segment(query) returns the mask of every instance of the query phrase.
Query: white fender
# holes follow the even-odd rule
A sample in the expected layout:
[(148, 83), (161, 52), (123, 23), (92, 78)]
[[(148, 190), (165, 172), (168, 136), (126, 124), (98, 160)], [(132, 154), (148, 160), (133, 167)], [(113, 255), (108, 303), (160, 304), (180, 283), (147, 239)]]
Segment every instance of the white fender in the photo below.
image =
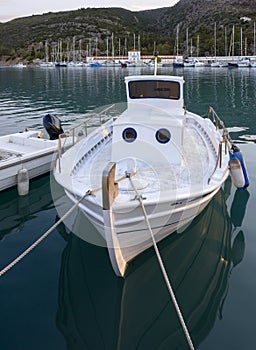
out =
[(26, 169), (21, 169), (18, 171), (17, 178), (17, 182), (18, 194), (21, 196), (27, 195), (29, 191), (29, 177), (28, 170)]
[(239, 160), (237, 159), (231, 159), (229, 162), (230, 173), (233, 184), (238, 188), (243, 188), (245, 185), (245, 180), (241, 164)]

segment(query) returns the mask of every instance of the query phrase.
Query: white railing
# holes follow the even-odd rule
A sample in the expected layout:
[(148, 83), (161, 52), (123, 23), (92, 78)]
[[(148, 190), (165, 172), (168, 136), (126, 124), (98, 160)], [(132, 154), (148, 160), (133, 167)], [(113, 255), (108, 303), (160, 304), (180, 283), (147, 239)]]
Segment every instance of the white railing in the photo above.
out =
[(215, 125), (216, 126), (216, 130), (221, 129), (222, 129), (222, 136), (225, 137), (229, 137), (229, 135), (228, 131), (225, 126), (224, 122), (222, 120), (217, 114), (213, 108), (214, 107), (209, 106), (208, 108), (207, 117), (212, 120), (212, 121)]
[(110, 105), (99, 111), (95, 111), (91, 113), (86, 114), (83, 121), (75, 125), (71, 128), (59, 136), (58, 148), (56, 156), (54, 161), (55, 165), (54, 165), (57, 170), (61, 173), (61, 164), (62, 156), (66, 151), (84, 138), (85, 138), (93, 131), (99, 127), (103, 124), (111, 120), (116, 118), (126, 109), (127, 105), (124, 103), (114, 104)]
[(228, 147), (229, 149), (232, 142), (229, 133), (224, 123), (211, 106), (209, 106), (207, 114), (207, 117), (212, 120), (216, 128), (216, 130), (221, 130), (222, 132), (222, 139), (220, 142), (215, 166), (212, 173), (208, 179), (208, 183), (210, 182), (218, 167), (218, 164), (220, 169), (222, 166), (222, 148), (223, 142), (225, 145), (225, 153), (226, 155), (228, 151)]
[(106, 122), (112, 118), (114, 118), (120, 115), (122, 111), (118, 104), (112, 104), (101, 111), (89, 113), (84, 116), (84, 120), (78, 124), (63, 133), (59, 136), (58, 153), (58, 158), (61, 158), (63, 153), (82, 139), (88, 136), (93, 130)]

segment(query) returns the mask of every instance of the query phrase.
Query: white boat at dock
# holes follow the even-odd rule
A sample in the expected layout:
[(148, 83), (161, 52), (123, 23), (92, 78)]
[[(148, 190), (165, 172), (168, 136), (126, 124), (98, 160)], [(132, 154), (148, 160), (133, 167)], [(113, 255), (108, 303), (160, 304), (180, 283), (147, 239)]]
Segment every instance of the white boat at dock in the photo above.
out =
[(247, 68), (251, 67), (251, 63), (250, 58), (246, 57), (243, 57), (237, 62), (238, 68)]
[(151, 231), (156, 242), (161, 240), (177, 229), (181, 229), (203, 210), (220, 188), (229, 174), (229, 162), (227, 129), (223, 128), (221, 133), (216, 124), (219, 119), (212, 109), (213, 121), (188, 111), (184, 108), (183, 93), (184, 77), (159, 75), (126, 76), (127, 109), (120, 115), (110, 119), (72, 147), (58, 159), (54, 171), (55, 179), (64, 189), (73, 202), (77, 204), (105, 239), (107, 244), (111, 262), (117, 275), (124, 275), (128, 262), (152, 245)]
[(18, 62), (18, 63), (12, 66), (12, 67), (17, 68), (26, 68), (27, 66), (27, 65), (21, 62)]
[(41, 62), (39, 66), (41, 67), (45, 67), (49, 68), (49, 67), (51, 68), (55, 67), (55, 66), (54, 62), (42, 62), (42, 64)]
[[(17, 185), (18, 173), (23, 169), (27, 170), (29, 179), (32, 179), (42, 175), (50, 171), (54, 153), (58, 151), (59, 140), (58, 137), (63, 131), (60, 125), (59, 128), (59, 133), (57, 129), (59, 126), (55, 126), (56, 131), (52, 133), (48, 130), (51, 139), (43, 138), (43, 132), (39, 130), (27, 130), (22, 132), (5, 135), (0, 137), (0, 191), (4, 190)], [(58, 121), (58, 118), (48, 115), (44, 117), (50, 116)], [(66, 142), (70, 144), (69, 140)]]
[(27, 169), (29, 172), (29, 178), (33, 178), (44, 174), (45, 173), (50, 171), (50, 167), (52, 160), (53, 153), (57, 150), (58, 142), (40, 138), (38, 138), (39, 131), (25, 131), (21, 133), (16, 133), (0, 137), (0, 168), (1, 172), (0, 183), (0, 191), (17, 185), (17, 174), (22, 169)]
[(210, 66), (214, 68), (219, 67), (221, 66), (220, 62), (216, 61), (214, 61), (210, 63)]
[(195, 67), (195, 63), (193, 58), (188, 58), (184, 60), (184, 68), (191, 67)]
[(195, 58), (194, 65), (197, 69), (199, 67), (204, 67), (208, 66), (208, 63), (205, 61), (201, 61), (200, 59), (200, 62), (197, 58), (196, 60)]

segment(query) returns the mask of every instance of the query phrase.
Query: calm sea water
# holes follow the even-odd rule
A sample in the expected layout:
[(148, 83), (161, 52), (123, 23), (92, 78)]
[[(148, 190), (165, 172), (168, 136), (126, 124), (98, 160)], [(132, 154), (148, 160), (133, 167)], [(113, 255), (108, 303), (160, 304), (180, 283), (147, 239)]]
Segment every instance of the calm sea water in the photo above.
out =
[[(0, 278), (0, 349), (7, 350), (84, 350), (124, 350), (189, 349), (162, 277), (154, 252), (151, 248), (131, 263), (125, 279), (117, 278), (112, 271), (105, 248), (83, 241), (62, 225), (20, 262)], [(185, 81), (185, 102), (187, 109), (202, 114), (206, 113), (208, 105), (212, 106), (230, 129), (232, 138), (238, 142), (247, 164), (250, 181), (249, 191), (237, 192), (229, 179), (209, 205), (182, 234), (173, 234), (159, 244), (162, 257), (195, 347), (202, 350), (256, 349), (255, 315), (256, 311), (256, 258), (256, 237), (255, 224), (256, 190), (255, 186), (256, 168), (256, 69), (198, 69), (174, 70), (167, 68), (159, 70), (160, 74), (184, 75)], [(83, 118), (85, 113), (101, 106), (125, 100), (124, 75), (153, 74), (151, 70), (131, 69), (52, 69), (28, 68), (24, 69), (0, 68), (0, 135), (21, 131), (27, 127), (42, 129), (42, 117), (48, 112), (57, 114), (63, 122), (64, 129)], [(51, 176), (46, 176), (31, 182), (29, 196), (18, 198), (16, 189), (0, 192), (0, 270), (6, 266), (55, 223), (61, 210), (65, 210), (68, 204), (61, 189), (54, 187), (54, 202)], [(98, 234), (85, 218), (79, 217), (79, 222), (88, 237), (94, 237)]]

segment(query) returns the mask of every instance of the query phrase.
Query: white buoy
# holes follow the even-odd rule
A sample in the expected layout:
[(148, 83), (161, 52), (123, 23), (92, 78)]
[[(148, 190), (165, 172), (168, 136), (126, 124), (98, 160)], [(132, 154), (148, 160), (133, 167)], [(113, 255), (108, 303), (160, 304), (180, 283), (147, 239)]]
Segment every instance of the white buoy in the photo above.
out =
[(18, 194), (21, 196), (27, 195), (29, 191), (29, 177), (28, 170), (26, 169), (21, 169), (18, 171), (17, 178), (17, 184)]

